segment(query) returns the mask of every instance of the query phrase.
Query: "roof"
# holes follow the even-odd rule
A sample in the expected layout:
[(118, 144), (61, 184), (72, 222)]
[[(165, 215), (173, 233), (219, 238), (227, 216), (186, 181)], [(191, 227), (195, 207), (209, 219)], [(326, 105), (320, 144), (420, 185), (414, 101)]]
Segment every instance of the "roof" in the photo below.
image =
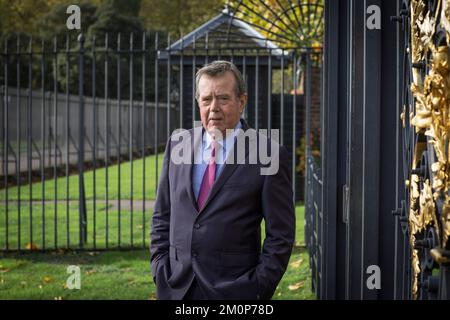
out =
[(207, 22), (174, 43), (165, 50), (176, 51), (198, 49), (209, 49), (207, 50), (222, 49), (234, 50), (251, 49), (256, 50), (265, 49), (266, 54), (271, 54), (277, 56), (287, 54), (272, 42), (266, 39), (266, 38), (244, 21), (235, 18), (229, 13), (228, 9), (224, 9), (222, 13)]

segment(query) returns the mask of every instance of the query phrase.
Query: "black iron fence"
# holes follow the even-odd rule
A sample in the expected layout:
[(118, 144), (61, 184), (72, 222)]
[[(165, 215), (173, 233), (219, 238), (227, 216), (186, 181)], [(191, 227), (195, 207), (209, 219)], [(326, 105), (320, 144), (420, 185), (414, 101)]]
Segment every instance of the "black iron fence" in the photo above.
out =
[[(162, 40), (158, 35), (119, 36), (106, 35), (102, 38), (54, 39), (51, 43), (11, 38), (3, 44), (0, 65), (3, 71), (0, 77), (1, 112), (1, 157), (0, 250), (44, 250), (62, 248), (90, 248), (94, 249), (148, 247), (148, 229), (158, 183), (162, 149), (171, 132), (179, 127), (192, 128), (199, 119), (195, 98), (194, 78), (196, 70), (206, 63), (217, 59), (233, 60), (245, 77), (249, 94), (248, 105), (244, 116), (251, 126), (257, 129), (279, 129), (281, 143), (285, 145), (290, 153), (290, 164), (297, 200), (303, 200), (303, 180), (298, 168), (302, 154), (301, 142), (304, 131), (305, 105), (310, 105), (309, 110), (318, 110), (320, 102), (312, 98), (312, 87), (320, 88), (320, 80), (313, 86), (303, 86), (314, 77), (312, 73), (320, 74), (321, 52), (299, 49), (282, 50), (271, 47), (219, 48), (208, 42), (208, 37), (193, 42), (189, 47), (171, 47), (170, 38)], [(309, 88), (305, 95), (302, 88)]]
[[(448, 300), (450, 289), (450, 254), (448, 206), (448, 143), (446, 114), (448, 109), (448, 36), (440, 26), (450, 20), (448, 6), (433, 1), (383, 0), (364, 1), (354, 0), (326, 0), (325, 5), (324, 100), (321, 119), (322, 125), (322, 154), (319, 168), (314, 161), (312, 151), (307, 149), (307, 164), (306, 223), (305, 236), (309, 252), (313, 286), (319, 299), (395, 299)], [(379, 9), (382, 28), (368, 28), (366, 14), (372, 9)], [(429, 23), (423, 24), (422, 17), (430, 17)]]

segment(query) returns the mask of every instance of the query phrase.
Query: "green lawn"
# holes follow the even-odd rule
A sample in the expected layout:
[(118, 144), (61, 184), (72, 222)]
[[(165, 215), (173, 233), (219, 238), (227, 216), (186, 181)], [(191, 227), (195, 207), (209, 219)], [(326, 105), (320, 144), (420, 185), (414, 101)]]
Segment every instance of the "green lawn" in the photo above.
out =
[[(94, 191), (96, 199), (106, 199), (107, 194), (109, 199), (130, 199), (132, 195), (134, 199), (154, 199), (156, 194), (155, 192), (156, 178), (156, 156), (149, 156), (144, 159), (137, 159), (132, 162), (133, 172), (131, 176), (131, 162), (124, 162), (120, 165), (112, 165), (107, 168), (102, 168), (88, 171), (84, 173), (86, 199), (94, 199)], [(77, 174), (66, 177), (61, 177), (56, 179), (56, 184), (54, 179), (33, 183), (31, 186), (31, 198), (29, 185), (20, 186), (20, 197), (22, 201), (31, 200), (39, 200), (43, 198), (49, 200), (58, 199), (65, 200), (66, 198), (75, 200), (79, 198), (79, 176)], [(14, 200), (19, 198), (19, 187), (12, 187), (7, 189), (9, 200)], [(158, 172), (160, 172), (163, 158), (163, 154), (158, 154)], [(6, 199), (6, 189), (0, 190), (0, 201)], [(108, 194), (106, 191), (106, 185), (108, 185)], [(131, 183), (131, 177), (133, 177), (133, 183)], [(95, 173), (95, 185), (94, 182), (94, 171)], [(105, 182), (108, 177), (108, 184)], [(119, 178), (119, 169), (120, 171), (120, 181)], [(144, 173), (144, 165), (145, 167), (145, 176)]]
[[(20, 229), (18, 224), (19, 218), (18, 205), (10, 205), (9, 212), (8, 242), (10, 251), (19, 249), (19, 232), (20, 234), (20, 248), (24, 249), (32, 243), (33, 247), (39, 249), (70, 248), (74, 249), (79, 248), (79, 215), (77, 203), (69, 203), (67, 212), (66, 203), (50, 204), (45, 203), (43, 211), (42, 205), (32, 205), (31, 207), (27, 204), (21, 205), (20, 216)], [(106, 204), (97, 204), (94, 216), (94, 202), (87, 202), (87, 209), (88, 240), (84, 247), (89, 248), (106, 248), (107, 243), (110, 247), (117, 247), (119, 243), (119, 220), (120, 222), (120, 246), (127, 247), (132, 245), (143, 248), (144, 239), (148, 246), (148, 230), (150, 226), (151, 208), (147, 206), (144, 214), (141, 210), (128, 211), (123, 209), (119, 211), (108, 206), (108, 212)], [(6, 226), (4, 221), (0, 221), (0, 249), (6, 249)], [(32, 217), (30, 221), (30, 207), (32, 211)], [(30, 227), (33, 233), (30, 234)]]
[[(20, 210), (16, 202), (9, 202), (8, 211), (9, 229), (7, 234), (5, 222), (6, 206), (0, 203), (0, 250), (5, 248), (8, 233), (9, 249), (18, 249), (20, 236), (20, 248), (33, 247), (37, 249), (52, 249), (56, 247), (64, 249), (51, 252), (0, 253), (0, 299), (155, 299), (155, 288), (151, 278), (148, 249), (125, 251), (95, 251), (94, 245), (98, 248), (117, 247), (119, 243), (119, 220), (120, 222), (120, 246), (126, 248), (131, 245), (133, 234), (133, 245), (137, 248), (148, 246), (148, 238), (152, 207), (151, 201), (145, 204), (145, 213), (137, 204), (143, 201), (135, 201), (133, 213), (124, 203), (119, 211), (114, 199), (119, 199), (118, 186), (119, 181), (118, 176), (119, 167), (115, 165), (108, 168), (109, 189), (108, 198), (112, 201), (106, 206), (106, 168), (96, 170), (96, 197), (99, 201), (95, 203), (89, 199), (94, 199), (93, 171), (86, 172), (85, 181), (87, 202), (88, 232), (88, 242), (84, 247), (91, 251), (82, 251), (64, 250), (67, 248), (76, 249), (79, 243), (78, 176), (58, 178), (56, 185), (54, 180), (32, 184), (32, 199), (39, 202), (29, 203), (29, 186), (22, 186), (20, 192), (21, 201)], [(274, 295), (273, 299), (315, 299), (310, 287), (309, 257), (304, 246), (304, 206), (297, 205), (296, 210), (296, 245), (287, 270)], [(155, 195), (155, 156), (150, 156), (142, 160), (134, 160), (133, 165), (133, 200), (153, 200)], [(120, 165), (120, 199), (131, 199), (131, 164), (127, 162)], [(82, 290), (70, 290), (64, 286), (67, 276), (66, 270), (69, 265), (79, 265), (82, 273)], [(58, 200), (73, 199), (69, 202), (61, 201), (55, 203), (51, 201), (41, 203), (43, 186), (46, 200), (54, 200), (55, 188)], [(8, 200), (18, 199), (18, 188), (9, 188), (8, 192)], [(5, 190), (0, 190), (0, 201), (5, 199)], [(66, 193), (66, 182), (69, 182), (69, 194)], [(160, 155), (158, 162), (161, 170), (162, 155)], [(144, 160), (146, 168), (145, 178), (143, 172)], [(261, 230), (264, 234), (264, 223)]]
[[(148, 249), (127, 251), (68, 251), (60, 250), (46, 253), (36, 252), (10, 253), (0, 253), (0, 299), (53, 299), (57, 298), (68, 299), (155, 299), (155, 288), (151, 278)], [(304, 206), (296, 206), (297, 223), (296, 244), (288, 268), (272, 299), (314, 299), (314, 295), (311, 291), (309, 260), (304, 244), (303, 234)], [(68, 265), (78, 265), (81, 269), (81, 290), (70, 290), (64, 285), (68, 276), (66, 272)], [(136, 245), (142, 244), (143, 231), (141, 222), (136, 222), (136, 232), (133, 232)], [(122, 225), (123, 242), (129, 243), (130, 225), (125, 223), (130, 217), (125, 215), (126, 219)], [(100, 227), (97, 231), (97, 246), (104, 245), (105, 232)], [(109, 237), (109, 241), (117, 241), (117, 227)], [(71, 239), (78, 240), (78, 234), (74, 230), (71, 234)], [(47, 239), (50, 246), (53, 239)], [(146, 217), (147, 227), (150, 217)], [(40, 237), (35, 243), (39, 244)], [(117, 216), (117, 212), (110, 217)], [(101, 225), (102, 218), (97, 225)], [(65, 242), (62, 237), (59, 241)]]
[[(48, 253), (0, 254), (0, 299), (124, 299), (155, 299), (155, 288), (150, 271), (149, 253), (146, 249), (137, 251), (85, 252), (60, 252)], [(291, 257), (290, 264), (288, 269), (274, 294), (273, 299), (315, 299), (310, 289), (310, 279), (307, 254), (304, 250), (296, 250)], [(68, 277), (67, 270), (68, 265), (76, 265), (80, 267), (81, 273), (81, 290), (69, 290), (65, 285)]]

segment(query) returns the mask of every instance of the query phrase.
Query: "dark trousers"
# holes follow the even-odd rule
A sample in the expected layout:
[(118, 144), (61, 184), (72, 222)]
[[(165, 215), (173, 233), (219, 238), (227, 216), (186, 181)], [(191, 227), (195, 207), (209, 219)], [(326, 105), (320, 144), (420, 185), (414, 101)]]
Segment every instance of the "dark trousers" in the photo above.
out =
[(186, 294), (183, 298), (183, 300), (205, 300), (206, 298), (201, 289), (195, 277), (194, 278), (191, 285)]

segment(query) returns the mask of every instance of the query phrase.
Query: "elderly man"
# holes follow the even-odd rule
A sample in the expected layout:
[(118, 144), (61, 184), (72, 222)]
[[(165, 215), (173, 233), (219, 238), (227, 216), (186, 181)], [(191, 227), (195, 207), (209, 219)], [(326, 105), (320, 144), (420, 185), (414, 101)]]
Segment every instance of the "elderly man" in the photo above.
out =
[[(292, 188), (288, 167), (288, 158), (286, 150), (274, 141), (250, 128), (241, 116), (247, 101), (244, 79), (235, 65), (226, 61), (215, 61), (200, 69), (196, 76), (196, 98), (198, 102), (202, 126), (172, 136), (167, 143), (151, 228), (151, 263), (153, 278), (157, 286), (157, 299), (270, 299), (286, 269), (293, 246), (295, 231), (295, 219)], [(267, 147), (271, 152), (270, 161), (277, 162), (276, 170), (263, 171), (268, 162), (262, 163), (258, 157)], [(261, 224), (263, 218), (265, 222), (265, 239), (261, 247)], [(188, 161), (179, 162), (180, 150), (184, 151), (183, 159)]]

